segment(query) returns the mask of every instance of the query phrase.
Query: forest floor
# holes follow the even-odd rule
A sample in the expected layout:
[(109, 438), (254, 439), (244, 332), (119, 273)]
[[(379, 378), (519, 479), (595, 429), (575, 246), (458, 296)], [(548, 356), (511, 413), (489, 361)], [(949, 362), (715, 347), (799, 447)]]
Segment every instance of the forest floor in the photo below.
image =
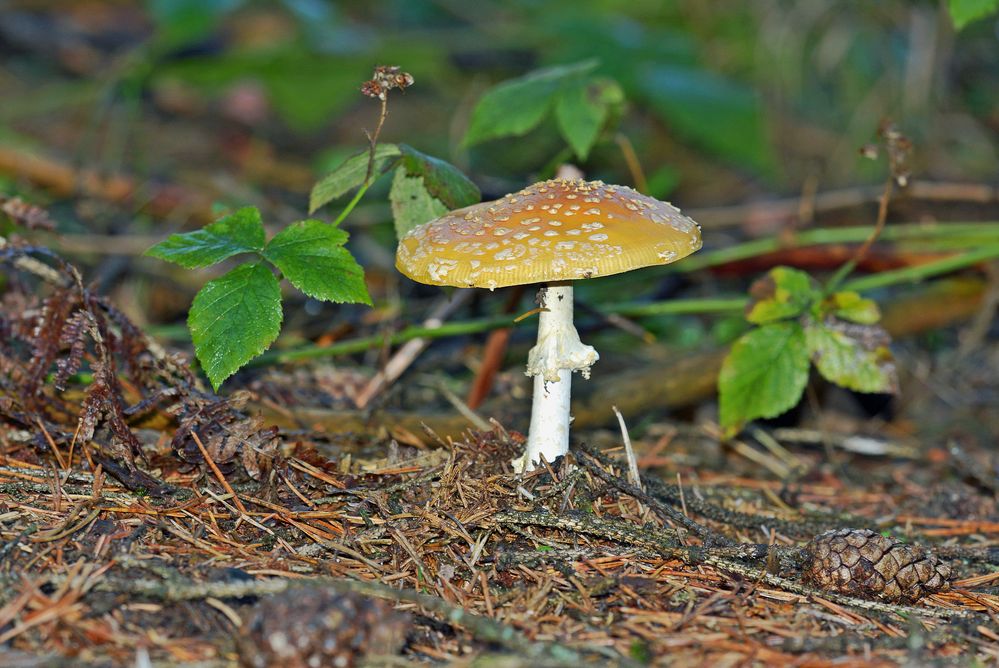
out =
[[(16, 278), (6, 296), (3, 343), (0, 445), (0, 561), (4, 585), (0, 618), (0, 661), (5, 665), (309, 665), (315, 655), (326, 665), (395, 665), (476, 660), (478, 665), (648, 664), (707, 665), (926, 665), (934, 660), (999, 659), (999, 520), (994, 453), (980, 444), (995, 443), (999, 358), (993, 346), (927, 352), (916, 345), (901, 345), (900, 368), (911, 369), (905, 401), (892, 404), (891, 422), (866, 416), (849, 394), (824, 396), (821, 411), (804, 411), (795, 427), (761, 426), (725, 442), (711, 418), (645, 420), (635, 441), (633, 459), (643, 477), (632, 479), (619, 432), (579, 428), (571, 456), (520, 478), (509, 464), (523, 447), (523, 435), (494, 421), (492, 430), (447, 434), (372, 421), (370, 413), (352, 411), (366, 428), (335, 423), (347, 410), (304, 405), (303, 396), (350, 396), (364, 377), (362, 370), (316, 366), (311, 372), (265, 374), (253, 387), (224, 398), (205, 391), (183, 362), (158, 346), (104, 298), (87, 290), (69, 264), (40, 265), (16, 245), (5, 256), (12, 267), (55, 283), (42, 301), (38, 285)], [(836, 529), (869, 529), (898, 538), (948, 580), (899, 599), (867, 584), (832, 587), (814, 537)], [(88, 384), (74, 376), (84, 361), (92, 371)], [(267, 426), (264, 410), (288, 426)]]

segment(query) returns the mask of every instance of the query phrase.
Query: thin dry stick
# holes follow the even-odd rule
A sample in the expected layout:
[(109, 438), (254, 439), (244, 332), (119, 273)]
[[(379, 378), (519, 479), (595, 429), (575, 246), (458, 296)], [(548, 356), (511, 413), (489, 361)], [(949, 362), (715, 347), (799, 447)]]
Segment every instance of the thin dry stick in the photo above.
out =
[(682, 479), (681, 474), (678, 470), (676, 473), (677, 487), (679, 493), (681, 509), (684, 515), (689, 517), (689, 513), (687, 508), (684, 490), (682, 484)]
[(880, 198), (876, 224), (870, 235), (849, 260), (840, 267), (828, 282), (825, 288), (827, 294), (834, 292), (863, 259), (881, 234), (886, 224), (888, 208), (896, 181), (903, 188), (910, 182), (907, 164), (911, 144), (907, 138), (896, 130), (893, 124), (887, 121), (882, 124), (879, 133), (887, 153), (889, 162), (889, 174)]
[(247, 511), (241, 500), (224, 476), (213, 460), (196, 432), (192, 430), (190, 433), (201, 453), (205, 461), (228, 494), (232, 496), (234, 503), (243, 515), (248, 515)]
[(615, 142), (621, 151), (636, 188), (641, 193), (648, 194), (648, 183), (643, 169), (635, 151), (632, 143), (628, 137), (622, 133), (615, 134)]
[(879, 206), (876, 224), (872, 233), (864, 243), (858, 250), (854, 258), (854, 265), (860, 262), (866, 255), (873, 244), (879, 237), (885, 226), (887, 216), (888, 206), (892, 196), (894, 187), (895, 177), (891, 176), (887, 181), (883, 192), (879, 200)]
[(639, 488), (643, 488), (641, 482), (640, 475), (637, 463), (629, 433), (622, 414), (616, 406), (611, 407), (618, 420), (621, 432), (628, 465), (629, 478), (629, 482), (633, 485)]
[(878, 239), (886, 224), (888, 207), (893, 190), (895, 177), (889, 176), (879, 201), (879, 209), (876, 224), (870, 235), (849, 260), (842, 265), (830, 279), (825, 287), (826, 293), (831, 293), (838, 289), (847, 276), (849, 276), (864, 257), (874, 243)]
[(600, 464), (599, 454), (596, 450), (584, 443), (577, 445), (576, 456), (580, 464), (598, 478), (649, 507), (662, 518), (670, 520), (687, 529), (699, 537), (707, 544), (718, 546), (726, 546), (734, 544), (732, 540), (699, 523), (648, 493), (603, 469)]
[(369, 134), (365, 131), (369, 141), (369, 157), (366, 174), (364, 181), (365, 184), (369, 183), (373, 173), (375, 158), (377, 141), (387, 116), (387, 94), (380, 97), (381, 108), (377, 125), (375, 131)]
[(443, 381), (436, 383), (436, 388), (449, 403), (478, 430), (485, 431), (490, 431), (493, 427), (465, 402), (447, 387)]
[[(706, 228), (720, 228), (741, 225), (748, 219), (761, 220), (780, 220), (792, 218), (798, 214), (801, 200), (799, 196), (768, 201), (704, 208), (693, 208), (685, 212)], [(910, 181), (906, 189), (907, 200), (934, 202), (962, 202), (988, 204), (999, 202), (999, 187), (987, 184), (921, 181)], [(816, 194), (812, 207), (814, 216), (861, 206), (878, 201), (882, 191), (881, 186), (861, 186), (823, 192)]]
[[(393, 356), (381, 371), (374, 375), (358, 395), (355, 401), (357, 407), (363, 409), (385, 388), (401, 376), (425, 349), (429, 344), (429, 339), (421, 338), (415, 338), (403, 345)], [(423, 328), (432, 329), (441, 327), (446, 319), (467, 302), (471, 297), (472, 290), (463, 289), (455, 292), (451, 298), (446, 298), (435, 307), (428, 318), (423, 323)]]
[(67, 465), (64, 461), (56, 444), (40, 419), (36, 419), (38, 426), (42, 432), (48, 445), (57, 461), (60, 469), (64, 470), (67, 469)]

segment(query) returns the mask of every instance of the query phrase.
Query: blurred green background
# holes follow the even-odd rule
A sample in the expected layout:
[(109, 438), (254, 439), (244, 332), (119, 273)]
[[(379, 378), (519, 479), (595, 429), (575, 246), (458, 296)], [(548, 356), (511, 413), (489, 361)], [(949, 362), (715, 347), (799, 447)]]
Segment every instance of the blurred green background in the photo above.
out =
[[(892, 118), (916, 145), (913, 175), (924, 180), (994, 183), (999, 170), (999, 22), (990, 14), (956, 31), (944, 2), (891, 0), (881, 2), (644, 0), (505, 0), (377, 0), (356, 2), (218, 0), (74, 1), (12, 0), (0, 12), (0, 153), (0, 186), (54, 206), (64, 232), (105, 236), (63, 245), (83, 263), (101, 267), (108, 256), (134, 257), (151, 240), (205, 223), (202, 202), (221, 208), (256, 204), (275, 225), (305, 217), (310, 186), (347, 156), (362, 149), (377, 120), (378, 102), (358, 93), (376, 65), (397, 65), (414, 76), (416, 85), (391, 97), (382, 141), (403, 142), (454, 163), (470, 176), (490, 199), (552, 174), (561, 160), (575, 161), (589, 177), (637, 186), (685, 207), (716, 207), (884, 181), (886, 168), (857, 154), (884, 118)], [(522, 136), (463, 142), (477, 101), (494, 85), (537, 69), (592, 61), (594, 86), (609, 97), (600, 133), (584, 160), (573, 154), (551, 112)], [(393, 239), (384, 178), (345, 224), (376, 293), (392, 292), (400, 279), (391, 271)], [(62, 192), (24, 166), (38, 156), (82, 179), (85, 173), (126, 175), (136, 187), (126, 206), (111, 206), (99, 192)], [(708, 248), (740, 235), (770, 234), (799, 220), (756, 221), (749, 217), (727, 233), (705, 234)], [(131, 315), (160, 322), (182, 311), (195, 286), (170, 311)], [(137, 289), (116, 284), (111, 269), (96, 275), (117, 290)], [(166, 192), (178, 206), (148, 207)], [(168, 271), (143, 261), (144, 272)], [(526, 98), (514, 104), (521, 112), (533, 103)], [(846, 222), (869, 224), (873, 216)]]

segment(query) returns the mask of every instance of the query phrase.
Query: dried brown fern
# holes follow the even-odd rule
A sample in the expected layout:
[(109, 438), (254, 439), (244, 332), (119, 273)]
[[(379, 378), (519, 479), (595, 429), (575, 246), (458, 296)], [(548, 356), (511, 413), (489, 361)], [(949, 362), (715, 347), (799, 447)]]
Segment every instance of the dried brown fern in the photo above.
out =
[[(22, 239), (0, 237), (0, 266), (10, 267), (11, 278), (0, 298), (7, 307), (0, 314), (0, 421), (16, 427), (45, 459), (52, 455), (51, 449), (83, 444), (93, 449), (96, 461), (127, 485), (138, 485), (149, 492), (153, 480), (138, 469), (135, 460), (145, 458), (144, 447), (132, 425), (140, 417), (156, 410), (176, 420), (177, 427), (171, 445), (183, 461), (201, 466), (204, 460), (191, 437), (196, 432), (213, 461), (233, 473), (237, 468), (257, 479), (269, 466), (276, 450), (275, 430), (240, 412), (247, 399), (239, 394), (226, 400), (206, 391), (181, 357), (168, 354), (110, 302), (85, 284), (77, 269), (44, 247), (32, 245)], [(30, 228), (43, 227), (49, 216), (43, 209), (0, 197), (0, 210), (14, 222)]]

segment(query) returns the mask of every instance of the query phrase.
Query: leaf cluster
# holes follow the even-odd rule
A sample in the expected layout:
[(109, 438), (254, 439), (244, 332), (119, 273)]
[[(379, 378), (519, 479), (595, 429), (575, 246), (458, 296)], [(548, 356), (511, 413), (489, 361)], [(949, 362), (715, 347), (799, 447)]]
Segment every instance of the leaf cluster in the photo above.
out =
[(535, 128), (550, 114), (554, 115), (560, 133), (580, 160), (585, 160), (603, 129), (616, 117), (620, 115), (624, 102), (624, 92), (614, 80), (593, 74), (599, 62), (591, 59), (582, 62), (534, 70), (524, 76), (506, 81), (492, 88), (484, 94), (475, 107), (463, 142), (469, 146), (493, 139), (521, 136)]
[(227, 378), (249, 361), (266, 350), (278, 336), (283, 318), (280, 284), (276, 271), (306, 295), (322, 301), (371, 304), (362, 269), (345, 246), (349, 234), (337, 227), (311, 218), (290, 225), (267, 241), (260, 213), (255, 207), (245, 207), (199, 230), (173, 235), (149, 249), (145, 254), (189, 268), (208, 267), (240, 254), (250, 257), (220, 277), (207, 282), (196, 295), (189, 313), (188, 322), (198, 360), (215, 389)]
[(379, 177), (394, 170), (390, 195), (397, 236), (400, 237), (414, 227), (438, 217), (450, 210), (465, 207), (481, 200), (479, 189), (462, 172), (449, 163), (425, 154), (405, 144), (378, 144), (373, 151), (364, 151), (351, 156), (314, 186), (310, 195), (310, 213), (356, 189), (360, 195)]
[(752, 419), (776, 417), (797, 404), (806, 386), (812, 364), (826, 380), (852, 390), (869, 393), (894, 393), (897, 387), (897, 378), (886, 332), (879, 326), (880, 312), (876, 304), (851, 290), (826, 294), (807, 273), (788, 267), (775, 267), (750, 288), (751, 299), (746, 310), (746, 319), (756, 326), (735, 342), (724, 362), (719, 380), (721, 424), (732, 434)]

